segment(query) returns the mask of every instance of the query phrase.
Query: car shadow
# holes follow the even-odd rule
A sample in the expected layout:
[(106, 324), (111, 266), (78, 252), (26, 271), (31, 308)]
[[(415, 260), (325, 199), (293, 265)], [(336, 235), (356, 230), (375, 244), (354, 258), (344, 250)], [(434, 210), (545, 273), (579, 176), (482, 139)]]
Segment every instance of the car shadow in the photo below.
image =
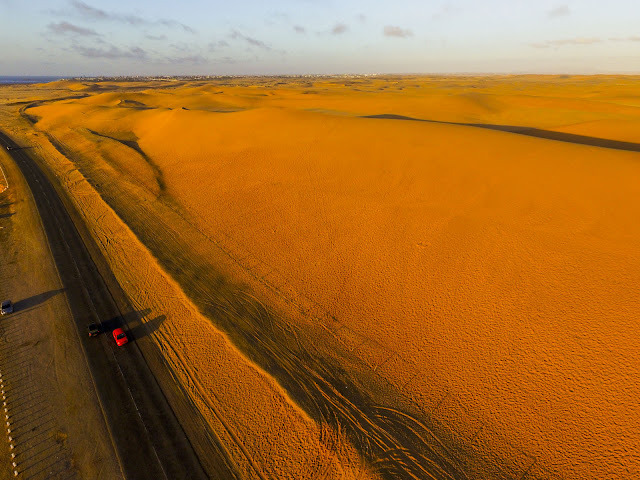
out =
[(51, 298), (64, 291), (64, 289), (58, 289), (56, 290), (52, 290), (45, 292), (20, 300), (16, 301), (14, 304), (14, 311), (17, 312), (35, 307), (44, 303)]
[(128, 334), (131, 340), (139, 339), (149, 335), (155, 332), (162, 324), (166, 319), (166, 315), (161, 315), (146, 321), (140, 321), (138, 325), (135, 326), (128, 331)]
[(165, 315), (161, 315), (152, 319), (146, 320), (152, 310), (147, 308), (139, 311), (133, 311), (121, 316), (114, 317), (108, 320), (102, 321), (102, 330), (105, 332), (110, 332), (117, 328), (123, 328), (127, 334), (130, 341), (142, 338), (152, 333), (157, 330), (167, 317)]
[(103, 332), (110, 332), (117, 328), (121, 328), (128, 330), (138, 323), (145, 316), (149, 314), (152, 311), (148, 308), (142, 310), (130, 312), (126, 314), (113, 317), (107, 320), (101, 320), (101, 324)]

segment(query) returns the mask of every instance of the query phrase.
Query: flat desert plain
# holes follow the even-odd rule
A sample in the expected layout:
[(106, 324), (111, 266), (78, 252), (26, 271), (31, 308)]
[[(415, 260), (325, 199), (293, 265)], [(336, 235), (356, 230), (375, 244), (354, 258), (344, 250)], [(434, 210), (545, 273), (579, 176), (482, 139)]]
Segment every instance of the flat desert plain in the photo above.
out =
[(59, 82), (38, 87), (37, 93), (5, 87), (2, 127), (35, 146), (66, 188), (101, 241), (116, 273), (137, 303), (167, 317), (153, 335), (181, 377), (242, 471), (252, 478), (371, 478), (640, 479), (640, 94), (640, 78), (625, 76), (499, 76), (460, 77), (219, 78), (205, 81)]

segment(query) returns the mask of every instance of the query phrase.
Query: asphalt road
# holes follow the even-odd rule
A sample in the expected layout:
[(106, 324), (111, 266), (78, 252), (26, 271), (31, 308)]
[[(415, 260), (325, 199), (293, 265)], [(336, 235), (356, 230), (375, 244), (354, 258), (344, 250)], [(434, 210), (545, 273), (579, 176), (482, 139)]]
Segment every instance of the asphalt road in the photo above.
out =
[[(133, 318), (138, 314), (123, 304), (126, 298), (113, 277), (105, 268), (106, 263), (90, 239), (80, 234), (57, 191), (30, 154), (28, 148), (21, 148), (0, 131), (0, 144), (2, 148), (11, 147), (9, 153), (21, 170), (33, 194), (68, 301), (77, 327), (78, 339), (82, 344), (104, 416), (124, 478), (133, 479), (195, 479), (208, 477), (191, 443), (149, 367), (135, 339), (123, 347), (117, 347), (111, 335), (113, 329), (121, 326), (135, 338), (136, 334), (127, 328), (127, 318)], [(92, 339), (87, 336), (87, 325), (94, 322), (102, 323), (105, 333)], [(223, 468), (216, 473), (227, 479)]]

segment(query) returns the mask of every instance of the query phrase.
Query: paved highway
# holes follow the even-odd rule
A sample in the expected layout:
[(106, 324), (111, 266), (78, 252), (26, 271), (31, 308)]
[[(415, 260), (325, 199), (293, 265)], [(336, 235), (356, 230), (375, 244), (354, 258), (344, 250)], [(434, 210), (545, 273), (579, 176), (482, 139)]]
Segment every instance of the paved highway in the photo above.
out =
[[(33, 194), (68, 301), (78, 332), (78, 340), (82, 344), (100, 403), (124, 478), (134, 479), (195, 479), (208, 477), (190, 441), (152, 373), (135, 339), (124, 347), (116, 347), (110, 331), (119, 326), (127, 327), (125, 319), (134, 312), (126, 303), (126, 297), (120, 289), (100, 252), (85, 230), (81, 236), (83, 225), (76, 226), (54, 186), (34, 159), (29, 149), (21, 148), (1, 131), (0, 142), (3, 148), (10, 147), (9, 153), (21, 170)], [(106, 332), (98, 337), (88, 338), (86, 325), (96, 321), (102, 324)], [(219, 460), (215, 473), (218, 478), (235, 478), (235, 474), (226, 470), (224, 458)]]

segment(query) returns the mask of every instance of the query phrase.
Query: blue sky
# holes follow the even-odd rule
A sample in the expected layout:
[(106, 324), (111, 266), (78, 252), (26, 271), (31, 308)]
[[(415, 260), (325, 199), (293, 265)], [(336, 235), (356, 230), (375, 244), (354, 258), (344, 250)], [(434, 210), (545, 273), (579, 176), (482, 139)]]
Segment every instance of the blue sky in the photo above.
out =
[(153, 0), (0, 0), (0, 75), (296, 74), (301, 73), (603, 73), (607, 72), (640, 73), (640, 1), (636, 0), (321, 0)]

